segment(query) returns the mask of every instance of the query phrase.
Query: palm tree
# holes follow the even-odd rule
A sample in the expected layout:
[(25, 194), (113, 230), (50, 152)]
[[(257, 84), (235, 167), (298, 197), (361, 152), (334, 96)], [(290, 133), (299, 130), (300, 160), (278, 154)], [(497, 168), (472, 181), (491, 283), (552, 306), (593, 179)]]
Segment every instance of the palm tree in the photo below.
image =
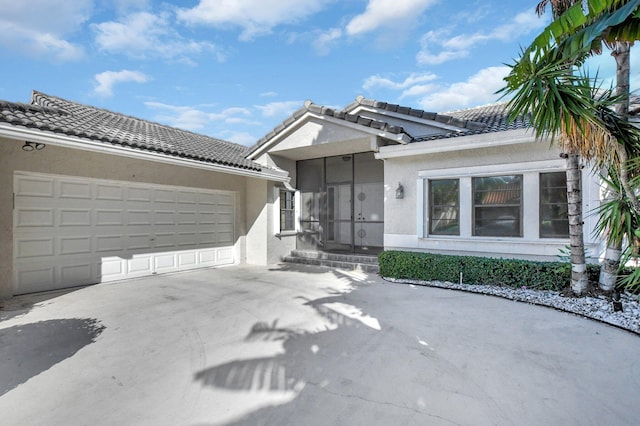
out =
[(601, 164), (613, 163), (620, 165), (620, 180), (627, 196), (633, 193), (625, 180), (627, 152), (624, 144), (629, 134), (624, 134), (619, 130), (630, 131), (629, 126), (621, 124), (619, 118), (611, 116), (611, 98), (595, 97), (591, 81), (588, 76), (574, 75), (575, 71), (592, 52), (598, 52), (599, 46), (610, 37), (616, 40), (635, 40), (640, 32), (640, 27), (635, 20), (635, 12), (640, 4), (640, 0), (624, 1), (613, 0), (588, 2), (588, 14), (583, 11), (581, 1), (561, 0), (547, 0), (538, 4), (538, 12), (543, 11), (548, 3), (552, 6), (554, 20), (521, 55), (506, 79), (507, 85), (501, 92), (516, 95), (509, 103), (511, 117), (529, 113), (537, 137), (551, 137), (567, 154), (567, 183), (569, 212), (572, 276), (571, 286), (575, 295), (584, 295), (588, 286), (584, 250), (578, 159), (595, 160)]

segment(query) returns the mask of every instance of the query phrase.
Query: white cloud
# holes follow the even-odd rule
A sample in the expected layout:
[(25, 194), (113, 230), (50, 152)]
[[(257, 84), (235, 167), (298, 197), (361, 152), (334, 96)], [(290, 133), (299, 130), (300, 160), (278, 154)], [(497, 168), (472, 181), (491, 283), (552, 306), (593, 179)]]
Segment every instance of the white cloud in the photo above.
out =
[(358, 35), (374, 31), (382, 27), (397, 27), (402, 26), (418, 17), (430, 6), (436, 2), (436, 0), (369, 0), (367, 7), (365, 12), (353, 18), (346, 26), (346, 33), (351, 36)]
[(528, 10), (515, 16), (511, 22), (497, 27), (487, 32), (479, 32), (468, 34), (461, 34), (451, 37), (453, 28), (445, 28), (425, 33), (421, 39), (421, 51), (416, 55), (416, 59), (419, 64), (428, 65), (440, 64), (454, 59), (458, 59), (469, 56), (472, 49), (479, 44), (494, 41), (511, 42), (515, 39), (536, 29), (546, 25), (545, 19), (539, 19), (533, 10)]
[(216, 122), (227, 124), (259, 125), (255, 121), (249, 120), (252, 114), (250, 110), (246, 108), (236, 107), (228, 108), (218, 112), (206, 112), (199, 109), (201, 107), (171, 105), (158, 102), (145, 102), (145, 106), (162, 112), (155, 117), (156, 120), (178, 128), (195, 131), (200, 130)]
[(197, 6), (190, 9), (179, 9), (177, 13), (179, 19), (190, 24), (198, 24), (211, 25), (217, 27), (239, 27), (243, 30), (240, 36), (240, 40), (249, 40), (257, 36), (270, 33), (275, 26), (299, 21), (321, 10), (328, 4), (336, 0), (307, 0), (303, 1), (297, 0), (200, 0)]
[(214, 53), (221, 62), (224, 58), (223, 54), (211, 43), (185, 39), (172, 28), (169, 13), (154, 14), (146, 12), (136, 12), (125, 17), (118, 21), (105, 22), (91, 25), (96, 35), (96, 43), (101, 50), (112, 53), (122, 53), (135, 58), (156, 57), (169, 60), (174, 59), (190, 61), (189, 56), (203, 53), (207, 51)]
[(225, 140), (236, 143), (241, 145), (250, 146), (257, 142), (258, 138), (246, 132), (234, 132), (230, 131), (222, 134), (221, 137)]
[(419, 104), (423, 109), (433, 111), (443, 111), (463, 108), (495, 102), (500, 98), (495, 92), (504, 86), (504, 78), (509, 72), (510, 68), (505, 66), (499, 67), (490, 67), (481, 70), (469, 78), (467, 81), (454, 83), (448, 86), (439, 88), (435, 91), (419, 100)]
[(399, 90), (406, 89), (417, 85), (423, 83), (437, 79), (437, 75), (429, 72), (424, 73), (412, 73), (402, 81), (396, 82), (390, 79), (376, 75), (368, 77), (363, 84), (363, 89), (370, 90), (377, 87)]
[(319, 34), (313, 41), (313, 46), (316, 52), (320, 55), (325, 55), (329, 53), (331, 48), (343, 35), (343, 31), (339, 28), (332, 28), (328, 30)]
[(265, 105), (255, 105), (255, 109), (256, 108), (261, 111), (262, 115), (266, 117), (285, 117), (291, 114), (303, 106), (303, 101), (284, 101), (282, 102), (275, 102), (269, 103)]
[(97, 85), (94, 90), (95, 93), (102, 96), (111, 96), (113, 93), (113, 86), (120, 83), (131, 82), (144, 83), (151, 79), (146, 75), (137, 71), (124, 70), (120, 71), (107, 71), (94, 75)]
[(51, 58), (58, 61), (78, 60), (84, 56), (83, 48), (65, 39), (81, 28), (90, 16), (93, 3), (91, 0), (81, 0), (62, 2), (54, 0), (32, 0), (28, 1), (0, 0), (0, 44), (8, 48), (31, 56)]

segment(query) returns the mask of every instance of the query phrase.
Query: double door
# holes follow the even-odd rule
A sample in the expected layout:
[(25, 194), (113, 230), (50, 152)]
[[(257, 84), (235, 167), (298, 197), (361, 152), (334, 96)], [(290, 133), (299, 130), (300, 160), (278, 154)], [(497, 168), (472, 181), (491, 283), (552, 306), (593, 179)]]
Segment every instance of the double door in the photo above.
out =
[(333, 251), (375, 253), (383, 247), (384, 210), (384, 184), (382, 162), (374, 158), (372, 153), (362, 153), (302, 161), (298, 162), (298, 178), (303, 201), (301, 221), (303, 232), (298, 242), (299, 248)]

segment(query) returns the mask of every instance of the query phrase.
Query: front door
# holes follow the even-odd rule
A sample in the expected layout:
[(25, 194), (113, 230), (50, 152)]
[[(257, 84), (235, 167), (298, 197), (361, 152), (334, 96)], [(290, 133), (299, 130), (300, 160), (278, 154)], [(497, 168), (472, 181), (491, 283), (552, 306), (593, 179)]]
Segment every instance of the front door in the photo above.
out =
[(302, 231), (298, 240), (298, 248), (319, 250), (352, 252), (375, 253), (383, 248), (384, 207), (384, 182), (382, 161), (374, 159), (373, 153), (360, 153), (309, 160), (299, 161), (297, 173), (302, 202), (301, 209), (301, 219)]

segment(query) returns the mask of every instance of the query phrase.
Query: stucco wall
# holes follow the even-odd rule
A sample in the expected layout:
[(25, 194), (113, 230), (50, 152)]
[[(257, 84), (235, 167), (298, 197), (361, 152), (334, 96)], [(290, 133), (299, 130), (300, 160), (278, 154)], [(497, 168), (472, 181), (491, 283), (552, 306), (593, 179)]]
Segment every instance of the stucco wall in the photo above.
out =
[[(568, 240), (552, 239), (542, 239), (527, 230), (537, 229), (537, 216), (538, 206), (530, 202), (528, 206), (524, 206), (524, 219), (525, 237), (521, 238), (474, 237), (468, 238), (441, 236), (418, 235), (420, 227), (419, 223), (424, 203), (419, 201), (420, 196), (418, 181), (429, 174), (446, 175), (448, 170), (456, 170), (459, 176), (476, 176), (502, 169), (509, 170), (509, 174), (529, 170), (525, 173), (525, 181), (532, 183), (529, 187), (525, 185), (523, 191), (532, 190), (537, 171), (530, 169), (529, 164), (545, 165), (552, 164), (557, 172), (564, 169), (564, 162), (559, 157), (559, 151), (542, 142), (528, 143), (444, 153), (428, 154), (385, 159), (385, 249), (403, 249), (458, 254), (467, 254), (552, 260), (556, 260), (560, 250), (568, 244)], [(597, 206), (598, 188), (597, 181), (585, 170), (583, 174), (583, 193), (586, 197), (583, 209), (585, 213)], [(597, 257), (598, 248), (591, 231), (595, 223), (595, 217), (585, 215), (585, 241), (591, 250), (591, 255)], [(404, 199), (395, 199), (395, 191), (400, 181), (404, 188)], [(529, 200), (538, 200), (538, 194), (529, 194)], [(470, 222), (470, 212), (466, 217)], [(527, 211), (527, 207), (536, 211)]]
[(241, 176), (130, 158), (123, 156), (91, 152), (48, 145), (41, 151), (24, 152), (21, 148), (24, 142), (0, 138), (0, 297), (8, 297), (12, 294), (13, 235), (13, 179), (14, 171), (33, 172), (136, 182), (232, 191), (236, 191), (236, 260), (247, 261), (245, 247), (253, 243), (245, 241), (247, 233), (246, 216), (246, 191), (248, 178)]

